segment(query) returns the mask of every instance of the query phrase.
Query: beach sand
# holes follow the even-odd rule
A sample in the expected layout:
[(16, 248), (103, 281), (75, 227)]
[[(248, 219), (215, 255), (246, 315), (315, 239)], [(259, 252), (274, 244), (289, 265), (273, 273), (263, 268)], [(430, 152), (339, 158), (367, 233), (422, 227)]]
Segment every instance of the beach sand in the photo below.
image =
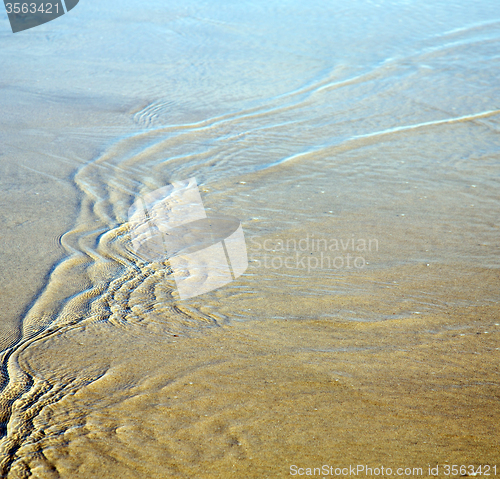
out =
[[(392, 468), (412, 468), (412, 476), (433, 477), (429, 467), (446, 476), (446, 465), (498, 466), (500, 323), (499, 311), (498, 72), (494, 62), (498, 48), (498, 9), (494, 2), (481, 0), (479, 9), (461, 5), (392, 4), (355, 6), (258, 3), (253, 6), (191, 3), (175, 7), (152, 1), (139, 12), (134, 4), (103, 6), (88, 0), (60, 19), (15, 35), (2, 23), (0, 142), (0, 344), (2, 349), (1, 434), (1, 476), (10, 478), (289, 477), (293, 472), (329, 466), (330, 476), (346, 477), (346, 467)], [(232, 215), (242, 221), (249, 261), (245, 274), (221, 288), (181, 302), (168, 260), (150, 263), (134, 253), (129, 232), (128, 209), (139, 198), (174, 181), (195, 177), (208, 215)], [(357, 476), (384, 475), (362, 469)]]

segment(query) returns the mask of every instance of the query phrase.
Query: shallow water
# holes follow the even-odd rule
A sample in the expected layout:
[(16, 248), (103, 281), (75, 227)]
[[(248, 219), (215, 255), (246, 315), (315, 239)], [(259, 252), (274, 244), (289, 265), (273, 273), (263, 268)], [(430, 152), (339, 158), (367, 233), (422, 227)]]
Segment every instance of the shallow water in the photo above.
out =
[[(288, 477), (291, 463), (306, 467), (358, 464), (425, 467), (429, 464), (493, 464), (497, 458), (498, 412), (499, 148), (498, 59), (500, 12), (497, 2), (427, 4), (423, 2), (292, 3), (225, 4), (198, 2), (176, 5), (82, 1), (70, 14), (32, 30), (12, 35), (5, 17), (1, 27), (0, 150), (1, 186), (1, 345), (3, 349), (2, 438), (3, 477)], [(245, 273), (227, 286), (180, 302), (168, 261), (147, 263), (134, 252), (129, 235), (128, 210), (137, 198), (175, 181), (196, 177), (208, 215), (230, 215), (242, 220), (250, 263)]]

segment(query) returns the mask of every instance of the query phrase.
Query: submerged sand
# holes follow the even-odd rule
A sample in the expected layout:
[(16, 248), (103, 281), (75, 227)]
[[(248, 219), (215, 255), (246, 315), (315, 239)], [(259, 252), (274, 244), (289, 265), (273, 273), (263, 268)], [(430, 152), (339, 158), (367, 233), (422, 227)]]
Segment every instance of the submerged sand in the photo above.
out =
[[(498, 74), (493, 65), (499, 41), (493, 3), (485, 0), (474, 15), (465, 8), (385, 5), (384, 16), (372, 4), (325, 11), (325, 7), (290, 5), (285, 17), (280, 5), (259, 3), (251, 13), (241, 6), (188, 5), (180, 9), (152, 3), (141, 13), (113, 2), (101, 7), (89, 0), (64, 17), (21, 36), (4, 36), (0, 131), (0, 298), (3, 389), (0, 396), (2, 478), (285, 477), (327, 465), (342, 478), (346, 467), (414, 468), (418, 477), (432, 477), (429, 466), (446, 476), (446, 464), (498, 466), (499, 263), (498, 254)], [(250, 263), (246, 273), (223, 288), (180, 302), (169, 261), (149, 262), (136, 255), (129, 238), (128, 209), (136, 199), (173, 181), (196, 177), (208, 215), (233, 215), (242, 221)], [(360, 13), (372, 19), (368, 28), (360, 19)]]

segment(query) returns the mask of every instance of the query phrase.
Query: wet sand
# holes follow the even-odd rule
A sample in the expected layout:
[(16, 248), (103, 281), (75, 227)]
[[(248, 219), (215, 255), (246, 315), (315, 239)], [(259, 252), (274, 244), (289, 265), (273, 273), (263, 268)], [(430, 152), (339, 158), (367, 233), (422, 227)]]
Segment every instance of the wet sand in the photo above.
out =
[(161, 325), (129, 325), (118, 328), (108, 324), (94, 324), (52, 336), (21, 353), (18, 360), (22, 369), (37, 378), (26, 400), (38, 399), (30, 411), (34, 418), (32, 425), (23, 422), (25, 411), (19, 411), (20, 423), (12, 420), (11, 438), (22, 431), (23, 442), (10, 469), (12, 477), (20, 477), (27, 469), (36, 477), (52, 477), (54, 467), (61, 476), (150, 477), (287, 477), (291, 466), (307, 467), (363, 465), (374, 467), (423, 467), (426, 473), (429, 464), (493, 464), (497, 457), (498, 409), (492, 406), (497, 399), (498, 343), (491, 331), (499, 310), (462, 310), (439, 316), (416, 316), (373, 323), (316, 320), (264, 321), (214, 328), (202, 335), (195, 332), (168, 338)]
[[(429, 465), (445, 473), (445, 464), (498, 465), (499, 271), (498, 124), (498, 13), (493, 2), (484, 1), (474, 13), (465, 6), (383, 5), (348, 6), (325, 11), (324, 6), (258, 4), (251, 12), (241, 6), (189, 4), (176, 8), (153, 2), (138, 13), (133, 4), (100, 6), (89, 0), (56, 21), (12, 37), (3, 25), (0, 149), (0, 265), (0, 343), (3, 363), (0, 401), (2, 478), (287, 477), (298, 467), (422, 467), (421, 477), (431, 477)], [(246, 273), (223, 288), (180, 302), (168, 261), (146, 262), (135, 253), (129, 236), (128, 209), (136, 199), (174, 181), (196, 177), (208, 215), (233, 215), (242, 221), (250, 263)]]

